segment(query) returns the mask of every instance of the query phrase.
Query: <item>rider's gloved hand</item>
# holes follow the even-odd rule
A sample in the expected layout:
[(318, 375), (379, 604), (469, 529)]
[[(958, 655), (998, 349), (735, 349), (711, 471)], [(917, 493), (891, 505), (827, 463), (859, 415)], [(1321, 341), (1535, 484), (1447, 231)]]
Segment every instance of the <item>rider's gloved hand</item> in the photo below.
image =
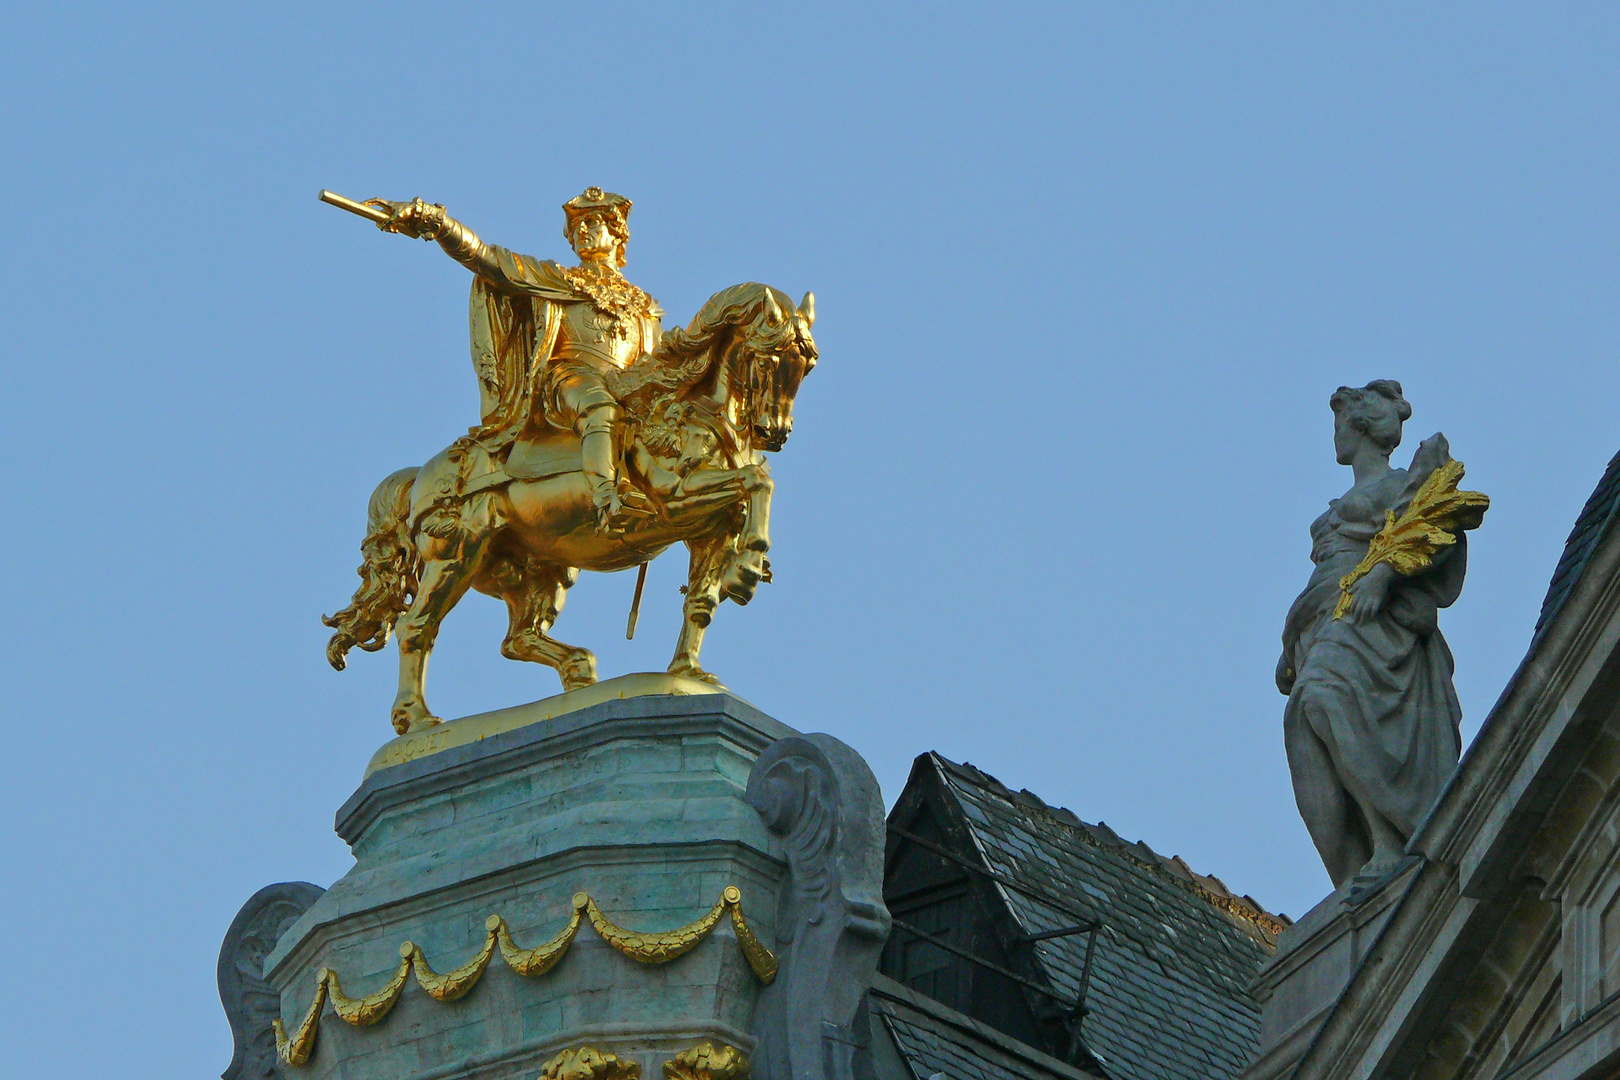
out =
[(443, 204), (427, 204), (420, 197), (407, 202), (401, 202), (379, 199), (368, 199), (365, 204), (389, 212), (389, 218), (377, 224), (380, 230), (426, 240), (435, 240), (444, 230), (448, 221)]

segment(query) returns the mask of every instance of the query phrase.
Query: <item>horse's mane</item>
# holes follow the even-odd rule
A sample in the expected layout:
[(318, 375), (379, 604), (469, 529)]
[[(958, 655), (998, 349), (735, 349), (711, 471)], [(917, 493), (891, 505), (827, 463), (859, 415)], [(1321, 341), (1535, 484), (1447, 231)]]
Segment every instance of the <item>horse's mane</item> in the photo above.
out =
[(787, 295), (760, 283), (747, 282), (730, 287), (715, 294), (708, 300), (685, 328), (675, 328), (665, 333), (659, 351), (670, 364), (680, 363), (710, 349), (717, 338), (729, 328), (752, 321), (762, 307), (765, 295), (771, 294), (783, 311), (793, 311), (792, 301)]
[(651, 363), (639, 364), (625, 370), (619, 381), (621, 385), (620, 399), (650, 387), (677, 389), (692, 385), (705, 375), (713, 364), (715, 348), (734, 327), (749, 330), (763, 308), (766, 295), (770, 295), (785, 313), (794, 311), (791, 298), (778, 290), (756, 282), (746, 282), (726, 288), (710, 297), (685, 328), (674, 328), (664, 333)]

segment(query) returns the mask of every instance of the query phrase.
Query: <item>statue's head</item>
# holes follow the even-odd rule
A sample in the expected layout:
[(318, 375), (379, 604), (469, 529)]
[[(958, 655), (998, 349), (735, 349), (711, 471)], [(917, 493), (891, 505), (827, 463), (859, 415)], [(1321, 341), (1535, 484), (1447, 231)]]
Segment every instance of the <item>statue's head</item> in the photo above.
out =
[(1335, 415), (1335, 446), (1338, 463), (1345, 465), (1352, 463), (1358, 445), (1365, 439), (1387, 456), (1401, 442), (1403, 422), (1411, 416), (1411, 407), (1404, 397), (1399, 381), (1381, 379), (1373, 381), (1361, 388), (1341, 387), (1331, 396), (1329, 404)]
[(627, 221), (632, 205), (630, 199), (592, 186), (563, 205), (566, 219), (565, 236), (581, 261), (610, 261), (621, 268), (626, 262), (625, 249), (629, 236)]

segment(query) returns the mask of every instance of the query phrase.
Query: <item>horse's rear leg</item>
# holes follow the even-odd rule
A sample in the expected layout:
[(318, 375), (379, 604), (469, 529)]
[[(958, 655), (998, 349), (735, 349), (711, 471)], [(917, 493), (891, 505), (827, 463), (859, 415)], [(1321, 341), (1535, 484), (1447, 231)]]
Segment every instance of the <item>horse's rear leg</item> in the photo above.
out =
[(719, 686), (719, 678), (703, 670), (699, 663), (699, 656), (705, 632), (720, 598), (722, 570), (728, 544), (725, 539), (688, 542), (691, 558), (685, 600), (683, 604), (683, 621), (674, 656), (667, 669), (670, 674), (698, 679)]
[(578, 578), (577, 569), (505, 558), (496, 566), (493, 574), (509, 612), (509, 630), (501, 648), (502, 655), (514, 660), (535, 662), (552, 667), (557, 671), (566, 692), (597, 682), (595, 655), (590, 650), (558, 642), (547, 635), (565, 601), (566, 591)]

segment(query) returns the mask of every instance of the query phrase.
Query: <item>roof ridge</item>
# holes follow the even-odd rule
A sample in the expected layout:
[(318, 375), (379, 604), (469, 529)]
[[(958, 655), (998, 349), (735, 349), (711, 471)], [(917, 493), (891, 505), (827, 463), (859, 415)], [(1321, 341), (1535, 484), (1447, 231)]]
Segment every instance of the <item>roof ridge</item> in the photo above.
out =
[(1586, 562), (1620, 512), (1620, 452), (1608, 462), (1600, 479), (1581, 509), (1561, 551), (1540, 610), (1532, 637), (1532, 652), (1553, 619), (1562, 608), (1575, 584), (1584, 573)]
[(967, 762), (957, 763), (931, 750), (930, 757), (951, 772), (1013, 805), (1041, 815), (1092, 846), (1114, 849), (1134, 862), (1181, 888), (1192, 892), (1211, 906), (1257, 927), (1275, 943), (1275, 937), (1292, 923), (1287, 917), (1271, 913), (1248, 895), (1236, 896), (1217, 877), (1197, 873), (1179, 856), (1163, 857), (1143, 841), (1127, 842), (1102, 820), (1092, 826), (1066, 808), (1052, 808), (1027, 788), (1017, 794), (992, 775)]

